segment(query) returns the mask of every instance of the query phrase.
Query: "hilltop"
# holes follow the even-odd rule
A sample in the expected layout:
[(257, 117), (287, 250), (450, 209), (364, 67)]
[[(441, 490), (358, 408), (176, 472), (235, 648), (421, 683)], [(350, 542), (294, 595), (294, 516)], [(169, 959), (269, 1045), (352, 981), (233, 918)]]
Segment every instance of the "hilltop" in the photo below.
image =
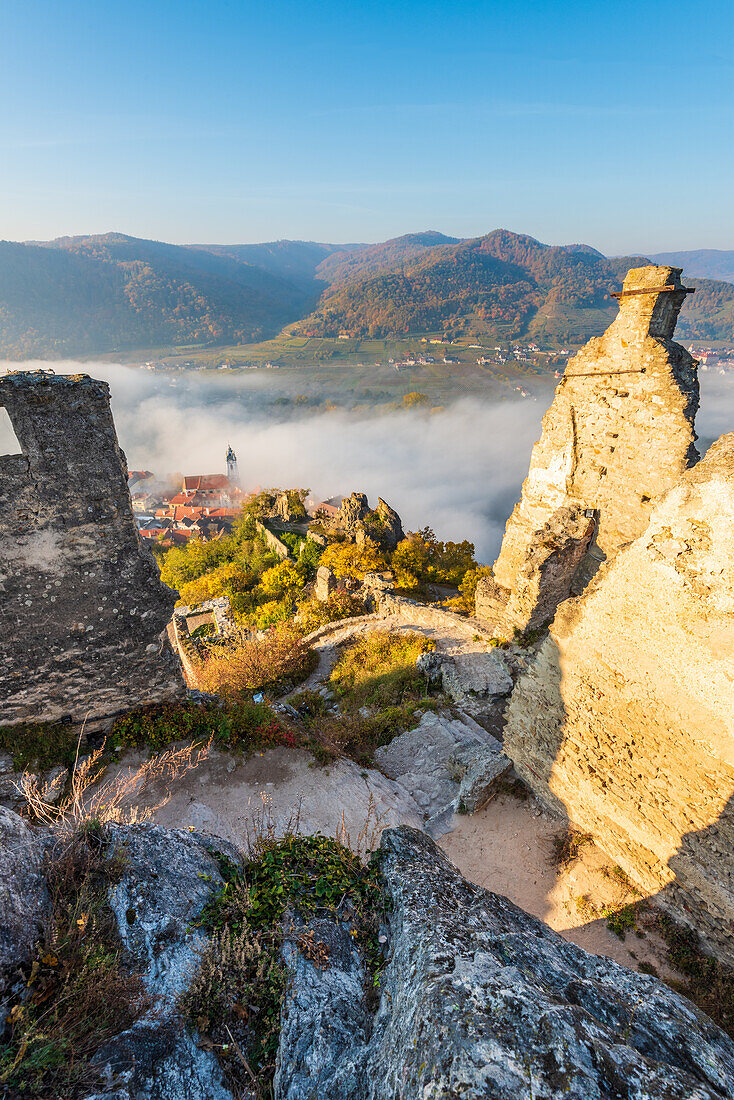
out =
[[(13, 359), (67, 357), (154, 349), (199, 348), (245, 345), (269, 339), (280, 332), (302, 337), (403, 337), (431, 333), (453, 338), (477, 337), (508, 341), (524, 335), (548, 345), (579, 343), (605, 326), (617, 311), (610, 292), (619, 289), (626, 268), (647, 262), (644, 257), (609, 258), (587, 245), (548, 246), (529, 236), (498, 230), (482, 237), (463, 241), (434, 231), (404, 235), (379, 244), (341, 245), (288, 240), (248, 245), (174, 245), (115, 233), (61, 238), (48, 242), (0, 242), (0, 355)], [(709, 278), (687, 280), (698, 288), (682, 310), (680, 328), (683, 338), (730, 341), (734, 336), (734, 284)]]
[[(335, 253), (320, 266), (342, 276), (325, 292), (315, 312), (293, 327), (294, 332), (312, 336), (381, 336), (436, 331), (450, 338), (472, 336), (497, 339), (514, 339), (524, 334), (547, 341), (577, 342), (587, 338), (609, 322), (618, 309), (610, 292), (618, 290), (627, 268), (648, 262), (644, 257), (607, 258), (587, 245), (548, 246), (528, 236), (498, 230), (480, 238), (424, 247), (403, 245), (404, 258), (391, 264), (386, 246), (351, 252), (342, 264)], [(734, 330), (734, 289), (729, 284), (694, 280), (698, 293), (682, 313), (681, 328), (683, 335), (717, 339), (730, 339)]]

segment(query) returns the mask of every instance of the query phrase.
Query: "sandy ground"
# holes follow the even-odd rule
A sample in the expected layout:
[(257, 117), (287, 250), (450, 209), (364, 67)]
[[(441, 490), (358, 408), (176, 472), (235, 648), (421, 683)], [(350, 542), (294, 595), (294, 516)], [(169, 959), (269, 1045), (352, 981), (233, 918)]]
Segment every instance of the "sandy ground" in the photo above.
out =
[[(195, 770), (175, 783), (169, 800), (154, 813), (153, 821), (171, 828), (193, 827), (226, 838), (244, 849), (255, 834), (269, 831), (277, 835), (295, 826), (303, 833), (320, 832), (343, 839), (363, 850), (377, 846), (382, 829), (404, 823), (420, 828), (421, 816), (414, 802), (400, 787), (374, 769), (365, 769), (346, 759), (321, 768), (305, 750), (278, 748), (241, 760), (216, 751)], [(524, 800), (501, 794), (475, 815), (454, 817), (454, 828), (438, 842), (451, 860), (470, 881), (504, 895), (586, 950), (608, 956), (633, 969), (641, 961), (652, 963), (661, 975), (668, 973), (663, 945), (653, 933), (628, 933), (624, 942), (608, 930), (602, 911), (634, 900), (614, 878), (610, 861), (593, 843), (584, 846), (579, 860), (564, 870), (552, 865), (552, 837), (563, 829), (563, 823), (541, 808), (532, 796)], [(131, 754), (120, 764), (120, 771), (134, 766), (143, 758)], [(154, 805), (165, 792), (152, 787), (147, 796), (147, 804)]]
[(563, 823), (544, 809), (530, 796), (525, 802), (511, 796), (500, 795), (474, 815), (454, 818), (454, 830), (441, 838), (439, 844), (467, 879), (494, 892), (503, 894), (527, 911), (543, 920), (562, 935), (590, 952), (607, 956), (635, 970), (640, 962), (651, 963), (662, 976), (670, 975), (664, 944), (654, 932), (645, 927), (642, 935), (627, 933), (624, 942), (608, 929), (602, 910), (606, 907), (613, 909), (640, 898), (627, 892), (614, 876), (612, 862), (593, 842), (584, 846), (578, 861), (563, 870), (553, 865), (551, 839), (563, 829)]

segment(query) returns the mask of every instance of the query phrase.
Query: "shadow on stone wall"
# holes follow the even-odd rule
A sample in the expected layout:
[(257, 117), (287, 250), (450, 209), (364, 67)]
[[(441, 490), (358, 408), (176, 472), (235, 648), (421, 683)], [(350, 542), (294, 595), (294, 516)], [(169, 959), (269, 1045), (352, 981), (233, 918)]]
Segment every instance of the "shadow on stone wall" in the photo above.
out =
[[(508, 710), (504, 746), (519, 774), (544, 803), (592, 836), (609, 857), (623, 869), (644, 896), (696, 930), (706, 949), (734, 966), (734, 772), (705, 752), (695, 731), (676, 730), (656, 721), (655, 706), (647, 706), (646, 728), (639, 729), (645, 707), (628, 725), (624, 705), (617, 713), (599, 713), (592, 704), (602, 702), (588, 682), (582, 699), (577, 681), (570, 685), (562, 670), (563, 659), (557, 641), (548, 636), (513, 693)], [(671, 739), (666, 747), (659, 738), (661, 726)], [(685, 828), (686, 822), (696, 821), (698, 827)]]

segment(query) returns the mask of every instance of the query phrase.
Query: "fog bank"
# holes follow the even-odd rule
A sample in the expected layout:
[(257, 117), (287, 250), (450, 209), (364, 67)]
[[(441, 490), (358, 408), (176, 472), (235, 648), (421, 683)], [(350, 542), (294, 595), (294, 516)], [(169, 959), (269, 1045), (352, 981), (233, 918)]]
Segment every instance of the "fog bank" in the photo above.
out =
[[(57, 363), (0, 364), (0, 373), (5, 369), (53, 368), (56, 373), (86, 373), (109, 382), (118, 435), (131, 468), (190, 473), (224, 472), (226, 447), (231, 444), (237, 453), (242, 487), (306, 486), (319, 498), (360, 489), (374, 502), (379, 494), (398, 510), (407, 530), (430, 525), (441, 539), (473, 540), (480, 561), (494, 561), (507, 517), (519, 495), (541, 419), (554, 391), (549, 384), (544, 400), (519, 399), (492, 403), (464, 398), (433, 414), (419, 410), (321, 411), (288, 418), (272, 402), (284, 392), (281, 378), (276, 390), (267, 375), (179, 375), (175, 386), (170, 375), (157, 375), (121, 365), (65, 362)], [(734, 429), (734, 376), (701, 372), (702, 402), (697, 424), (702, 450), (723, 432)], [(294, 394), (303, 378), (292, 379)]]

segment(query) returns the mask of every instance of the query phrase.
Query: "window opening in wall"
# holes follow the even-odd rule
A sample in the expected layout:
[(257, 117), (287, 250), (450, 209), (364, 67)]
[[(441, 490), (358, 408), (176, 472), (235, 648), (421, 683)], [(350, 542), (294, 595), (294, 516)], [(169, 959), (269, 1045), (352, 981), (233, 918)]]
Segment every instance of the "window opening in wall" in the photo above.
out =
[(9, 415), (7, 411), (4, 407), (0, 406), (0, 457), (15, 455), (21, 455), (23, 451), (16, 435)]

